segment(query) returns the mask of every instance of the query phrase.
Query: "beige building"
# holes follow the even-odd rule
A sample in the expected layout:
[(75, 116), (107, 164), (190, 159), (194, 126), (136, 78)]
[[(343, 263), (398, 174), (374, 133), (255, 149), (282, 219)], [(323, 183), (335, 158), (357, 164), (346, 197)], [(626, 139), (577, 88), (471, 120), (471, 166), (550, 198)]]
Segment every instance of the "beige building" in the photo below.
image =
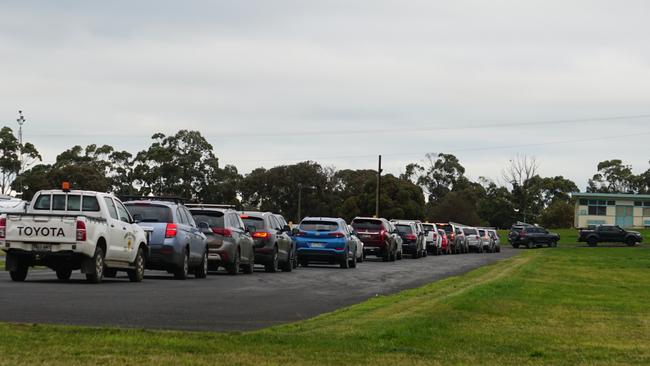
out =
[(618, 225), (625, 228), (633, 228), (650, 227), (650, 195), (624, 194), (590, 193), (575, 193), (571, 196), (576, 198), (574, 226), (578, 228), (585, 228), (591, 225), (605, 224), (612, 225)]

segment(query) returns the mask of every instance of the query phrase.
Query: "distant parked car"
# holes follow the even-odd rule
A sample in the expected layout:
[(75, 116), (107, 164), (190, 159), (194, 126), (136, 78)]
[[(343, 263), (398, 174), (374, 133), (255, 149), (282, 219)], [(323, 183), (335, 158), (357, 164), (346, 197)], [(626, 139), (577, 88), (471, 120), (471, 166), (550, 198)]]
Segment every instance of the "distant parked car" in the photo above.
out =
[(428, 254), (428, 252), (426, 248), (426, 241), (427, 239), (426, 234), (426, 230), (422, 222), (418, 220), (414, 220), (415, 224), (416, 224), (417, 234), (419, 238), (422, 243), (424, 250), (421, 254), (422, 257), (426, 257)]
[(589, 246), (596, 246), (599, 242), (610, 243), (624, 243), (629, 246), (633, 246), (643, 241), (643, 239), (640, 232), (626, 230), (616, 225), (599, 225), (592, 229), (583, 229), (579, 231), (578, 242), (587, 242)]
[(195, 221), (208, 240), (208, 270), (217, 271), (220, 266), (224, 267), (229, 274), (236, 275), (242, 270), (247, 274), (253, 273), (255, 253), (253, 239), (236, 211), (231, 208), (224, 208), (220, 205), (210, 205), (199, 204), (195, 205), (187, 205)]
[(448, 244), (451, 248), (451, 254), (459, 254), (468, 252), (467, 242), (460, 225), (453, 223), (437, 223), (438, 227), (443, 229), (447, 233)]
[[(149, 235), (149, 254), (145, 263), (146, 269), (166, 271), (173, 274), (176, 279), (182, 280), (187, 279), (189, 274), (193, 273), (196, 278), (206, 278), (208, 268), (208, 259), (207, 238), (196, 225), (191, 214), (185, 206), (180, 203), (149, 198), (131, 201), (123, 203), (136, 223)], [(115, 273), (112, 271), (103, 273), (107, 277), (114, 277)]]
[(294, 229), (294, 236), (296, 237), (298, 260), (302, 267), (306, 267), (313, 262), (317, 262), (333, 264), (339, 264), (341, 268), (356, 268), (357, 264), (357, 254), (356, 242), (352, 237), (353, 232), (350, 232), (346, 223), (343, 219), (339, 218), (313, 217), (306, 217), (301, 222), (298, 227)]
[(393, 234), (391, 235), (394, 239), (396, 244), (396, 260), (401, 260), (403, 257), (403, 241), (393, 222), (387, 221), (389, 232)]
[(276, 272), (280, 269), (286, 272), (290, 272), (295, 268), (294, 261), (296, 261), (293, 240), (289, 235), (290, 229), (287, 224), (283, 227), (274, 214), (269, 212), (245, 211), (239, 214), (246, 227), (250, 231), (254, 241), (255, 257), (255, 263), (264, 265), (266, 272)]
[(468, 244), (470, 252), (473, 251), (477, 253), (483, 253), (483, 243), (479, 234), (479, 230), (473, 227), (463, 227), (463, 232)]
[(291, 254), (293, 259), (292, 263), (294, 269), (297, 268), (298, 262), (297, 263), (296, 247), (295, 238), (293, 237), (292, 228), (283, 216), (279, 214), (275, 214), (275, 216), (279, 223), (281, 227), (285, 229), (287, 228), (290, 230), (285, 230), (287, 234), (291, 238), (292, 242), (292, 254)]
[(438, 229), (439, 237), (441, 238), (441, 242), (442, 254), (451, 254), (451, 246), (449, 243), (446, 232), (442, 229)]
[(28, 203), (28, 202), (21, 199), (5, 195), (0, 195), (0, 214), (7, 213), (25, 213)]
[(478, 230), (480, 239), (481, 239), (482, 245), (482, 250), (486, 252), (491, 253), (495, 252), (495, 246), (493, 238), (490, 235), (487, 229), (483, 228), (479, 228)]
[(419, 234), (417, 224), (416, 222), (407, 220), (392, 220), (399, 233), (399, 234), (403, 241), (402, 249), (405, 254), (410, 254), (414, 258), (420, 258), (426, 250), (424, 236)]
[(356, 250), (357, 262), (359, 263), (363, 262), (365, 256), (364, 251), (364, 245), (362, 241), (359, 238), (353, 227), (350, 225), (348, 225), (348, 230), (351, 234), (352, 238), (356, 243)]
[(351, 225), (358, 234), (359, 239), (364, 243), (364, 250), (367, 255), (373, 255), (382, 258), (383, 261), (394, 261), (398, 255), (401, 257), (401, 248), (398, 248), (398, 243), (397, 241), (398, 235), (392, 227), (391, 223), (385, 219), (381, 218), (357, 217), (352, 220)]
[(500, 244), (500, 238), (496, 229), (488, 229), (488, 233), (493, 240), (494, 244), (494, 248), (497, 253), (500, 252), (501, 247)]
[(438, 233), (438, 229), (436, 224), (430, 223), (424, 223), (423, 225), (426, 231), (426, 244), (427, 250), (430, 254), (435, 255), (442, 254), (442, 240)]
[(528, 248), (539, 247), (545, 245), (549, 247), (556, 247), (560, 238), (559, 234), (550, 232), (543, 227), (527, 224), (517, 224), (513, 225), (509, 234), (508, 239), (513, 248), (517, 248), (522, 245)]

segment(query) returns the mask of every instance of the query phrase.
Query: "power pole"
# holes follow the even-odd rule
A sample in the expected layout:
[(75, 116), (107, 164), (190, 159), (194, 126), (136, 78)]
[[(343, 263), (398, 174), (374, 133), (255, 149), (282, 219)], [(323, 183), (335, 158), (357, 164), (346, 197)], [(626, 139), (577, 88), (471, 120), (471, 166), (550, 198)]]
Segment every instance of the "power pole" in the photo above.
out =
[[(22, 113), (22, 109), (18, 111), (20, 117), (16, 120), (19, 126), (18, 134), (19, 140), (19, 165), (20, 163), (18, 174), (18, 178), (19, 180), (23, 169), (23, 125), (26, 121)], [(18, 186), (21, 192), (17, 192), (15, 193), (20, 193), (22, 197), (22, 186), (20, 183)]]
[(298, 214), (297, 221), (295, 222), (300, 223), (302, 218), (301, 215), (302, 194), (302, 185), (300, 182), (298, 185), (298, 208), (297, 212)]
[(380, 206), (379, 202), (381, 187), (381, 175), (382, 171), (381, 164), (381, 155), (379, 155), (378, 158), (377, 182), (376, 187), (376, 206), (375, 215), (378, 219), (380, 216), (379, 217)]

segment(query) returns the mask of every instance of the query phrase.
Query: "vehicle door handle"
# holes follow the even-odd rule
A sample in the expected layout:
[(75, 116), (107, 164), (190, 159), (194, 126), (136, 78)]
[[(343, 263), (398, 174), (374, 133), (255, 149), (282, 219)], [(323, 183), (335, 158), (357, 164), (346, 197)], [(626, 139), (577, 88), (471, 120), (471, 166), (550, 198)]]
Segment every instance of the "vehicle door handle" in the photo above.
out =
[(126, 227), (121, 228), (124, 230), (126, 230)]
[(116, 226), (113, 224), (111, 224), (111, 227), (114, 228)]

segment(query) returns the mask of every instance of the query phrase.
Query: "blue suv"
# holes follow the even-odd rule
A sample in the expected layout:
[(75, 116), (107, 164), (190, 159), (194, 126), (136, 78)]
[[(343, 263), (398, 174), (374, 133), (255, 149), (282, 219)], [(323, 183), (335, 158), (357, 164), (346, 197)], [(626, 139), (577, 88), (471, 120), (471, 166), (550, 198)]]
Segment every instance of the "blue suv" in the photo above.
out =
[(146, 261), (146, 268), (153, 270), (163, 270), (173, 274), (175, 278), (183, 280), (187, 278), (189, 273), (193, 273), (196, 278), (206, 278), (208, 270), (208, 259), (207, 238), (197, 226), (192, 215), (184, 205), (174, 202), (149, 199), (125, 202), (124, 204), (136, 223), (148, 233), (149, 245), (149, 254)]
[(344, 220), (340, 218), (312, 217), (306, 217), (301, 222), (299, 226), (293, 230), (298, 260), (301, 266), (306, 267), (312, 262), (323, 262), (331, 264), (339, 264), (341, 268), (355, 268), (357, 264), (356, 247), (356, 241), (352, 239), (353, 232), (349, 231), (348, 226)]

